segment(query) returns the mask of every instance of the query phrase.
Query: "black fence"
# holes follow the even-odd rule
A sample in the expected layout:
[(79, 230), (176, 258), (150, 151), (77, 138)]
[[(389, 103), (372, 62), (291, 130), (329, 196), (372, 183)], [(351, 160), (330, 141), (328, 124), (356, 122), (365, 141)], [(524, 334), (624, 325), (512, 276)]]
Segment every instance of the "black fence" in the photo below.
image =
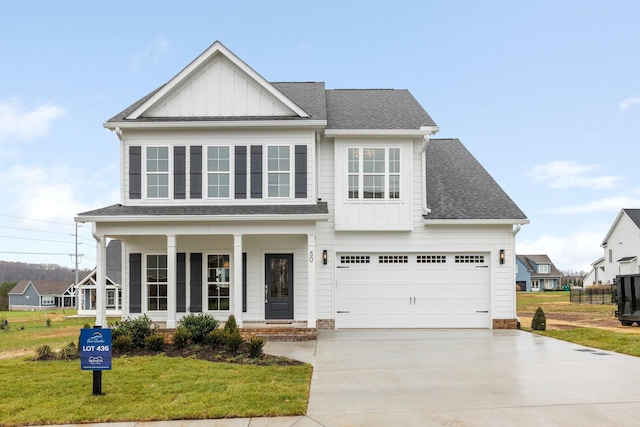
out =
[(570, 303), (593, 304), (616, 304), (616, 285), (595, 285), (588, 287), (572, 287), (570, 290)]

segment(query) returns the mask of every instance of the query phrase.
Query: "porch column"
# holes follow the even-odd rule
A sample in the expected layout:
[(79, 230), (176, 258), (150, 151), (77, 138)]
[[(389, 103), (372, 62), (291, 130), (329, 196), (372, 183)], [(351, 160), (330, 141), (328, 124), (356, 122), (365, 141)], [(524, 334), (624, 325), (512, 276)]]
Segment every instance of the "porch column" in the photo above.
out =
[(176, 235), (167, 235), (167, 313), (166, 326), (168, 329), (172, 329), (176, 327), (176, 299), (177, 285), (176, 280), (177, 276), (176, 267), (177, 260), (176, 241)]
[(98, 236), (94, 235), (97, 244), (96, 247), (96, 317), (95, 324), (96, 326), (105, 327), (107, 326), (106, 313), (106, 247), (105, 236)]
[(243, 301), (242, 286), (243, 281), (242, 272), (242, 234), (234, 234), (234, 244), (233, 267), (233, 311), (238, 327), (242, 327), (242, 299)]
[(316, 328), (316, 259), (320, 256), (316, 251), (316, 235), (307, 235), (308, 241), (308, 311), (307, 328)]

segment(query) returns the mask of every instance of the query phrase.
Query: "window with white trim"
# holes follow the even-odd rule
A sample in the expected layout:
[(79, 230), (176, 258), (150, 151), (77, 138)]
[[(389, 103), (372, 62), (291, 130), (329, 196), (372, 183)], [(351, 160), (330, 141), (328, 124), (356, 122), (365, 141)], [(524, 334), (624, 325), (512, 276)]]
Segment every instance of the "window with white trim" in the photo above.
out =
[(538, 273), (543, 274), (548, 274), (550, 270), (549, 265), (547, 264), (540, 264), (538, 267)]
[(347, 173), (348, 199), (400, 199), (400, 148), (347, 148)]
[(228, 198), (230, 194), (230, 148), (227, 146), (209, 146), (207, 149), (207, 196), (210, 198)]
[(147, 255), (146, 260), (146, 275), (147, 297), (147, 306), (149, 311), (167, 311), (167, 289), (168, 285), (167, 280), (167, 255)]
[(285, 198), (290, 197), (291, 177), (291, 146), (269, 146), (267, 149), (267, 196), (271, 198)]
[(169, 147), (146, 147), (146, 185), (148, 198), (169, 198)]
[(54, 305), (55, 303), (55, 297), (53, 296), (43, 296), (42, 299), (42, 305)]
[(230, 310), (230, 256), (227, 254), (215, 254), (207, 256), (207, 286), (208, 310), (213, 311)]

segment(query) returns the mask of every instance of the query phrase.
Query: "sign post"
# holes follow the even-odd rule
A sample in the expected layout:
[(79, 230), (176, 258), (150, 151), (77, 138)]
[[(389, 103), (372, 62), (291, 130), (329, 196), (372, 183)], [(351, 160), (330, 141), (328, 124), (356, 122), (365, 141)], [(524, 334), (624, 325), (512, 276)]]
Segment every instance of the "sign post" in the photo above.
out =
[(93, 370), (93, 394), (98, 395), (102, 394), (102, 370), (112, 370), (111, 329), (95, 327), (92, 329), (87, 328), (81, 329), (80, 338), (80, 350), (81, 370)]

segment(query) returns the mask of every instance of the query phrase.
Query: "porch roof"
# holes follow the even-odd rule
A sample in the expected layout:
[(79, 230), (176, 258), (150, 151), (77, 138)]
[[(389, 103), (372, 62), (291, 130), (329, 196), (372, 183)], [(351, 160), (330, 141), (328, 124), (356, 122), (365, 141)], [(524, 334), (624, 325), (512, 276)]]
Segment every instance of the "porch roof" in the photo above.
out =
[(162, 219), (177, 219), (175, 217), (202, 217), (203, 220), (210, 219), (214, 220), (218, 219), (233, 220), (245, 218), (258, 220), (263, 219), (294, 219), (311, 220), (328, 218), (328, 209), (327, 202), (319, 202), (312, 205), (208, 205), (182, 206), (178, 205), (160, 206), (125, 206), (118, 204), (78, 214), (78, 220), (98, 220), (107, 218), (112, 219), (119, 217), (124, 218), (147, 218), (152, 217)]

